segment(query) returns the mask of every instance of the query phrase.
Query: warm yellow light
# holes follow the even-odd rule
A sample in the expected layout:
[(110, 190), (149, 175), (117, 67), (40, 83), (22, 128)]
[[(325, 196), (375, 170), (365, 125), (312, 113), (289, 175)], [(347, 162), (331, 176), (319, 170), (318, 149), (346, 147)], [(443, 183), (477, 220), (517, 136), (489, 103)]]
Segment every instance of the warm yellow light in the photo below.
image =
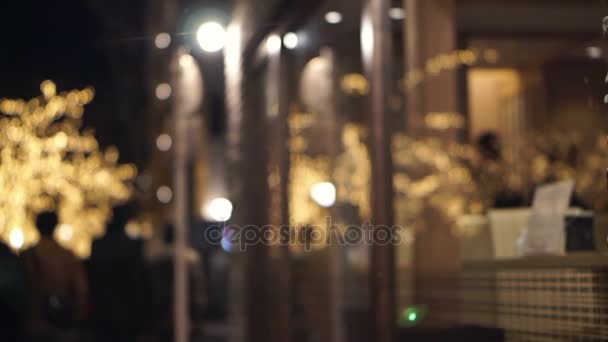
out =
[(233, 209), (233, 205), (228, 199), (224, 198), (215, 198), (208, 204), (204, 211), (204, 217), (208, 220), (214, 222), (223, 222), (228, 221), (231, 217)]
[(187, 70), (195, 65), (195, 61), (193, 57), (189, 54), (182, 54), (179, 59), (179, 63), (182, 68)]
[(268, 36), (266, 43), (267, 52), (270, 54), (275, 54), (279, 52), (281, 48), (282, 44), (281, 38), (277, 35), (272, 35)]
[(136, 239), (140, 237), (141, 231), (140, 225), (137, 222), (131, 221), (124, 226), (125, 233), (128, 237), (132, 239)]
[(73, 236), (73, 228), (71, 225), (67, 224), (61, 224), (57, 229), (56, 233), (59, 240), (66, 242), (71, 240)]
[(25, 240), (24, 234), (21, 228), (13, 228), (10, 233), (9, 236), (9, 243), (12, 248), (16, 250), (18, 250), (22, 248), (24, 244)]
[(112, 206), (128, 199), (131, 193), (131, 180), (135, 177), (136, 169), (131, 165), (117, 165), (118, 151), (110, 148), (105, 153), (99, 150), (99, 145), (91, 132), (81, 131), (81, 118), (85, 105), (94, 98), (94, 90), (90, 88), (57, 94), (55, 83), (44, 81), (40, 87), (43, 95), (28, 101), (8, 99), (0, 101), (0, 111), (5, 115), (0, 117), (0, 194), (0, 212), (2, 216), (0, 223), (0, 238), (16, 249), (23, 249), (35, 243), (38, 236), (34, 223), (36, 214), (45, 210), (57, 210), (61, 222), (70, 222), (59, 226), (54, 238), (81, 257), (88, 257), (92, 240), (103, 234)]
[(343, 76), (341, 82), (341, 87), (343, 91), (347, 94), (352, 95), (359, 95), (361, 96), (369, 94), (369, 83), (365, 76), (361, 74), (357, 73), (350, 73)]
[(224, 46), (225, 42), (226, 32), (223, 26), (216, 22), (208, 22), (201, 25), (197, 31), (196, 37), (199, 44), (202, 49), (206, 52), (216, 52), (222, 50)]
[(56, 86), (53, 82), (49, 80), (46, 80), (42, 82), (40, 87), (41, 91), (47, 100), (48, 99), (52, 97), (56, 94)]
[(333, 183), (327, 182), (321, 182), (313, 185), (310, 191), (310, 196), (319, 206), (327, 208), (333, 206), (336, 200), (336, 189)]

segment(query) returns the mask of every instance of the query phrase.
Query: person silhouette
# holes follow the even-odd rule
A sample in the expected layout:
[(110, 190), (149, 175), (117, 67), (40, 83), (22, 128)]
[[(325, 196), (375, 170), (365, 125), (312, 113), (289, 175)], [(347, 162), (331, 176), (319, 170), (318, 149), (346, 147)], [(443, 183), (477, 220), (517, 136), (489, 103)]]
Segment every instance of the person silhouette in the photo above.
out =
[(21, 337), (25, 316), (28, 306), (27, 292), (25, 282), (23, 268), (17, 255), (4, 243), (0, 240), (0, 339), (4, 341), (17, 341)]
[(83, 262), (76, 257), (73, 253), (61, 246), (53, 238), (53, 234), (58, 223), (56, 212), (47, 211), (37, 215), (36, 225), (40, 233), (40, 239), (39, 243), (23, 252), (21, 256), (26, 272), (26, 278), (29, 284), (31, 305), (28, 321), (30, 340), (61, 341), (69, 340), (77, 332), (79, 322), (84, 318), (86, 310), (88, 289)]

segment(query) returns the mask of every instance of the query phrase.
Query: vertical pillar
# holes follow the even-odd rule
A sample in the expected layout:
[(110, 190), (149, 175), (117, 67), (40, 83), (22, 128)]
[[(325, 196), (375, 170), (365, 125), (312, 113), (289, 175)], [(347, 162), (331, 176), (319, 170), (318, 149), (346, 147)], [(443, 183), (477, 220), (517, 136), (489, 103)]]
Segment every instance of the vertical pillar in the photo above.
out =
[[(329, 335), (333, 342), (343, 342), (345, 337), (344, 314), (344, 305), (343, 301), (344, 291), (344, 246), (330, 239), (328, 247), (328, 284), (329, 296), (328, 305), (329, 317), (332, 323), (329, 327)], [(322, 58), (326, 59), (331, 69), (331, 79), (332, 85), (330, 99), (330, 106), (326, 115), (331, 118), (327, 122), (326, 132), (328, 132), (327, 137), (325, 142), (327, 155), (331, 158), (332, 162), (330, 169), (333, 171), (336, 167), (335, 162), (339, 156), (340, 150), (339, 146), (341, 134), (340, 126), (342, 121), (338, 114), (337, 105), (337, 101), (339, 82), (339, 77), (336, 66), (338, 61), (336, 57), (336, 52), (328, 49), (322, 49), (321, 54)], [(328, 234), (333, 234), (332, 231), (335, 220), (339, 219), (339, 211), (334, 205), (326, 214), (329, 218), (324, 221), (330, 223), (326, 227)]]
[[(268, 229), (269, 214), (268, 157), (267, 116), (260, 100), (264, 95), (264, 88), (261, 75), (258, 70), (251, 70), (250, 66), (246, 64), (243, 71), (243, 111), (241, 131), (242, 170), (241, 175), (242, 179), (241, 196), (243, 206), (240, 207), (244, 229), (241, 234), (241, 238), (245, 237), (246, 250), (244, 250), (246, 274), (245, 290), (246, 294), (246, 313), (247, 317), (246, 330), (247, 341), (270, 341), (272, 337), (271, 331), (272, 323), (269, 319), (271, 300), (269, 295), (268, 272), (269, 246), (267, 242), (261, 240), (266, 236), (263, 229)], [(248, 243), (249, 239), (250, 234), (256, 234), (253, 243)]]
[[(444, 70), (435, 74), (426, 71), (427, 60), (454, 51), (457, 47), (456, 41), (455, 4), (454, 0), (405, 0), (407, 14), (406, 27), (406, 44), (407, 72), (424, 71), (425, 77), (412, 88), (407, 89), (407, 114), (408, 134), (417, 137), (433, 134), (443, 139), (456, 139), (458, 135), (451, 133), (430, 132), (425, 126), (425, 116), (432, 112), (446, 112), (455, 113), (459, 112), (458, 95), (458, 70)], [(454, 321), (458, 316), (458, 273), (460, 269), (459, 239), (452, 233), (451, 224), (442, 219), (432, 209), (427, 209), (425, 227), (416, 236), (414, 248), (414, 296), (417, 304), (428, 305), (428, 313), (424, 322), (433, 325), (444, 325)]]
[(202, 76), (193, 56), (184, 53), (183, 49), (178, 49), (171, 63), (172, 83), (174, 91), (173, 102), (173, 112), (175, 127), (175, 148), (173, 180), (174, 186), (174, 218), (175, 222), (174, 263), (174, 338), (175, 342), (187, 342), (189, 338), (189, 321), (188, 278), (186, 252), (188, 245), (188, 239), (190, 215), (188, 210), (189, 192), (188, 147), (189, 123), (193, 116), (199, 109), (202, 102), (203, 94)]
[(189, 329), (188, 325), (189, 321), (188, 312), (188, 282), (187, 263), (185, 252), (187, 247), (188, 223), (188, 214), (187, 205), (188, 195), (187, 144), (187, 134), (188, 128), (187, 124), (188, 118), (176, 112), (175, 121), (175, 152), (174, 187), (175, 192), (174, 199), (175, 222), (174, 259), (174, 339), (177, 342), (185, 342), (189, 341), (188, 333)]
[[(288, 229), (289, 223), (289, 152), (288, 148), (289, 134), (288, 120), (289, 110), (289, 101), (292, 96), (290, 77), (290, 56), (288, 51), (283, 48), (279, 52), (269, 54), (269, 79), (268, 86), (274, 87), (273, 91), (276, 95), (277, 107), (276, 117), (272, 118), (270, 135), (273, 139), (270, 143), (273, 155), (271, 165), (278, 168), (278, 185), (276, 190), (278, 194), (278, 202), (273, 209), (277, 211), (277, 217), (272, 222), (280, 237)], [(276, 322), (273, 326), (275, 341), (286, 342), (291, 341), (290, 325), (291, 313), (290, 288), (290, 258), (289, 245), (282, 240), (278, 246), (272, 246), (277, 249), (276, 262), (277, 268), (276, 272), (277, 276), (276, 293), (273, 297), (273, 304), (276, 308)]]
[[(418, 70), (426, 73), (426, 64), (428, 60), (441, 54), (453, 51), (457, 48), (456, 40), (455, 13), (455, 7), (454, 0), (405, 0), (407, 17), (405, 21), (406, 43), (405, 49), (406, 53), (406, 72), (411, 73)], [(412, 88), (407, 90), (407, 113), (408, 135), (419, 136), (425, 133), (424, 116), (430, 112), (458, 112), (457, 91), (457, 70), (447, 70), (435, 75), (427, 75), (424, 80)]]
[[(371, 173), (371, 224), (376, 227), (381, 225), (390, 227), (393, 223), (392, 204), (392, 162), (390, 150), (390, 132), (388, 128), (386, 115), (389, 110), (387, 104), (387, 94), (391, 93), (388, 83), (391, 64), (391, 46), (392, 34), (388, 17), (389, 1), (385, 0), (366, 0), (361, 30), (361, 39), (365, 69), (370, 83), (370, 112), (369, 118)], [(394, 282), (394, 249), (391, 243), (383, 244), (373, 243), (371, 247), (370, 282), (370, 296), (373, 326), (370, 337), (373, 341), (388, 342), (393, 340), (396, 316), (394, 304), (395, 293)]]

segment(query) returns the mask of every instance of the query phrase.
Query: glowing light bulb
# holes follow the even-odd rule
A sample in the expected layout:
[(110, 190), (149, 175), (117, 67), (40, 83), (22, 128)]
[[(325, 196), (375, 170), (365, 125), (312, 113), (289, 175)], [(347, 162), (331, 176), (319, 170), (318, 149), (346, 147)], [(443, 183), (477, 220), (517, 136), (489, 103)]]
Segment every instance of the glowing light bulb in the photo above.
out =
[(281, 38), (277, 35), (273, 35), (269, 36), (266, 42), (266, 47), (269, 54), (274, 54), (280, 51), (282, 44)]
[(389, 10), (389, 17), (394, 20), (402, 20), (405, 18), (406, 14), (404, 9), (399, 7), (394, 7)]
[(168, 33), (164, 32), (163, 32), (156, 35), (155, 40), (155, 46), (159, 49), (166, 49), (171, 43), (171, 37)]
[(12, 248), (17, 249), (17, 250), (22, 248), (25, 240), (23, 232), (20, 228), (13, 228), (9, 235), (9, 243)]
[(157, 86), (155, 92), (156, 97), (160, 100), (164, 100), (168, 99), (171, 95), (172, 91), (171, 86), (167, 83), (162, 83), (158, 85)]
[(167, 186), (162, 186), (157, 189), (156, 195), (158, 200), (162, 203), (166, 204), (170, 202), (171, 202), (173, 195), (172, 189)]
[(203, 215), (207, 220), (215, 222), (224, 222), (228, 221), (231, 217), (233, 209), (233, 205), (228, 199), (224, 198), (215, 198), (208, 204), (204, 211)]
[(157, 148), (161, 151), (167, 151), (171, 149), (172, 145), (172, 139), (170, 135), (164, 133), (160, 135), (159, 135), (156, 140), (156, 144)]
[(328, 23), (333, 24), (337, 24), (341, 22), (343, 18), (342, 14), (340, 12), (334, 11), (330, 11), (325, 14), (325, 21)]
[(184, 69), (188, 69), (192, 67), (195, 63), (195, 61), (193, 57), (189, 54), (184, 54), (180, 56), (179, 61), (180, 66)]
[(332, 183), (328, 182), (319, 182), (321, 183), (314, 184), (311, 188), (310, 193), (311, 197), (319, 206), (327, 208), (333, 206), (336, 200), (336, 188)]
[(62, 241), (69, 241), (72, 239), (73, 235), (73, 228), (71, 225), (67, 224), (61, 224), (57, 229), (57, 237)]
[(298, 46), (299, 40), (298, 36), (296, 33), (290, 32), (286, 34), (285, 34), (283, 38), (283, 45), (288, 49), (294, 49)]
[(223, 26), (216, 22), (208, 22), (201, 25), (197, 31), (197, 40), (200, 46), (204, 51), (209, 52), (216, 52), (221, 50), (224, 48), (226, 32)]

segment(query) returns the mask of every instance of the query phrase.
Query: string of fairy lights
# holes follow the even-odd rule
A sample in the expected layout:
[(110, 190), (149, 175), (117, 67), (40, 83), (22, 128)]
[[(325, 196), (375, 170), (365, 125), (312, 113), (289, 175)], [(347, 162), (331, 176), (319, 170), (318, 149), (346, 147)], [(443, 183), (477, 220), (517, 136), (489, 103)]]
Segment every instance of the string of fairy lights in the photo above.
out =
[(118, 164), (119, 151), (114, 147), (101, 150), (92, 130), (82, 130), (82, 118), (85, 106), (94, 99), (94, 88), (57, 93), (56, 86), (52, 81), (45, 81), (40, 85), (42, 95), (29, 100), (17, 99), (0, 99), (0, 155), (0, 191), (3, 195), (0, 199), (0, 239), (4, 240), (16, 251), (22, 250), (36, 243), (40, 237), (33, 221), (37, 213), (52, 209), (57, 211), (60, 221), (55, 237), (58, 242), (83, 258), (90, 256), (92, 240), (103, 235), (113, 206), (128, 200), (132, 192), (132, 182), (137, 173), (136, 166), (129, 164)]

